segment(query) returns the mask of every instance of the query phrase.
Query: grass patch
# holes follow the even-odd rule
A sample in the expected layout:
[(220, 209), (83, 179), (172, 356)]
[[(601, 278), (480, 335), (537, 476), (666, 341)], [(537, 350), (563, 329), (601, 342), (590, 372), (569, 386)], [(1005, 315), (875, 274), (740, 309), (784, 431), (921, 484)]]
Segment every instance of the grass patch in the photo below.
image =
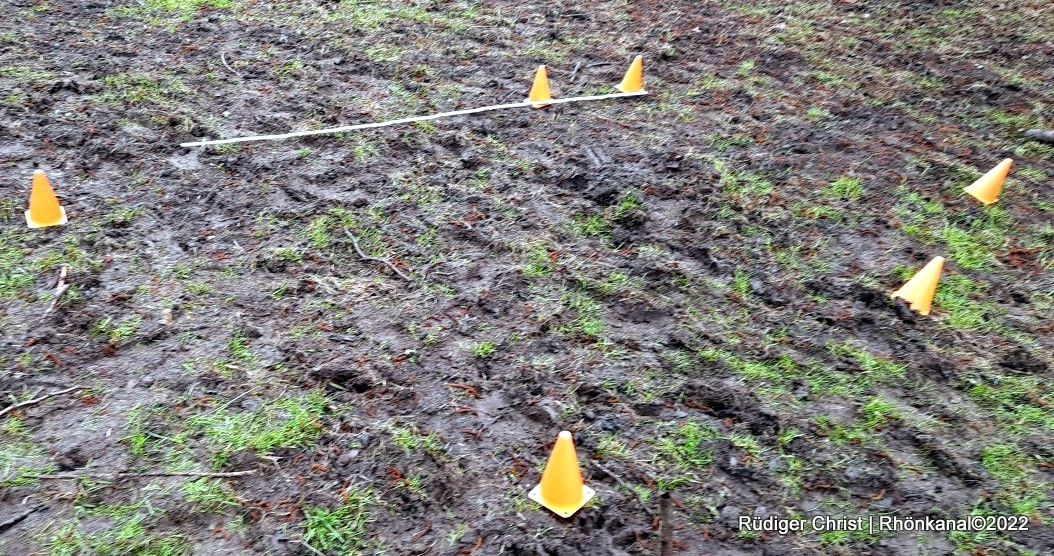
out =
[(825, 437), (835, 444), (842, 445), (850, 444), (855, 445), (864, 445), (875, 439), (874, 430), (862, 422), (847, 424), (836, 421), (826, 415), (820, 415), (813, 420), (818, 436)]
[(25, 475), (50, 473), (58, 467), (53, 463), (49, 463), (49, 456), (46, 450), (34, 443), (22, 420), (16, 417), (7, 416), (0, 424), (0, 488), (8, 488), (36, 484), (40, 481)]
[(724, 162), (714, 159), (713, 164), (715, 169), (720, 175), (724, 192), (736, 201), (742, 204), (750, 199), (763, 197), (768, 195), (775, 189), (771, 182), (760, 175), (744, 171), (740, 172), (732, 171)]
[(611, 225), (603, 216), (598, 214), (590, 215), (580, 213), (576, 213), (572, 218), (568, 226), (571, 233), (577, 237), (590, 237), (609, 238), (611, 231)]
[(996, 513), (1007, 513), (1015, 515), (1027, 515), (1042, 523), (1049, 521), (1044, 516), (1050, 506), (1044, 493), (1051, 486), (1049, 483), (1033, 481), (1030, 477), (1033, 471), (1033, 464), (1030, 458), (1016, 446), (1011, 444), (996, 444), (983, 447), (981, 454), (981, 463), (988, 473), (1000, 481), (1001, 489), (996, 493), (994, 503)]
[(425, 9), (424, 4), (407, 2), (401, 3), (380, 4), (358, 0), (340, 0), (327, 18), (334, 21), (349, 20), (356, 28), (369, 29), (377, 29), (387, 24), (399, 21), (412, 21), (447, 27), (452, 31), (464, 29), (477, 17), (476, 8), (470, 5), (459, 11), (454, 10), (432, 11)]
[(860, 407), (860, 411), (863, 417), (864, 425), (868, 428), (874, 430), (878, 430), (895, 421), (903, 419), (903, 415), (896, 405), (880, 397), (875, 397)]
[(439, 456), (445, 454), (446, 449), (441, 438), (434, 431), (427, 434), (422, 433), (416, 425), (405, 426), (393, 425), (390, 429), (392, 440), (395, 444), (401, 447), (408, 453), (421, 450), (434, 456)]
[(63, 265), (69, 265), (72, 271), (94, 266), (88, 259), (87, 253), (79, 247), (77, 239), (72, 237), (65, 239), (57, 246), (32, 250), (21, 246), (31, 243), (31, 234), (17, 231), (13, 227), (9, 226), (0, 231), (0, 299), (9, 298), (16, 298), (26, 294), (28, 289), (36, 283), (39, 276), (56, 270)]
[(236, 507), (241, 504), (231, 487), (219, 479), (200, 478), (196, 480), (187, 482), (181, 487), (185, 499), (192, 504), (196, 512), (207, 513), (219, 513), (231, 507)]
[(137, 315), (132, 315), (124, 317), (120, 320), (116, 320), (111, 315), (92, 324), (88, 332), (93, 336), (107, 338), (110, 343), (118, 343), (135, 335), (142, 323), (141, 317)]
[(523, 256), (524, 263), (521, 269), (526, 276), (540, 278), (549, 277), (553, 272), (555, 265), (554, 257), (550, 256), (549, 249), (544, 241), (535, 241), (526, 246), (525, 252)]
[(995, 328), (994, 318), (1002, 313), (1001, 308), (973, 299), (983, 293), (985, 288), (980, 282), (976, 282), (965, 276), (959, 275), (952, 275), (943, 277), (938, 285), (934, 299), (937, 306), (948, 313), (943, 321), (950, 327), (963, 330), (991, 330)]
[(581, 335), (602, 341), (609, 327), (603, 317), (604, 306), (584, 292), (572, 291), (562, 296), (561, 301), (567, 308), (575, 312), (577, 316), (571, 326), (561, 326), (556, 328), (561, 332), (573, 335)]
[(47, 542), (51, 556), (80, 556), (90, 554), (96, 556), (123, 556), (127, 555), (148, 556), (182, 556), (190, 554), (190, 548), (184, 537), (175, 533), (154, 533), (147, 530), (146, 517), (137, 515), (115, 522), (111, 527), (97, 530), (88, 530), (78, 521), (68, 521), (51, 535)]
[(917, 236), (929, 237), (930, 233), (927, 222), (930, 217), (944, 214), (944, 209), (941, 203), (925, 196), (921, 193), (911, 189), (902, 183), (897, 189), (899, 203), (894, 212), (902, 223), (903, 230), (910, 235)]
[(953, 260), (960, 266), (967, 269), (981, 269), (991, 266), (996, 262), (992, 251), (1003, 243), (1002, 238), (993, 236), (990, 231), (973, 232), (948, 223), (938, 234), (939, 238), (946, 242), (948, 255)]
[(842, 176), (828, 185), (821, 193), (827, 197), (858, 201), (863, 197), (863, 191), (860, 178), (849, 176)]
[(14, 230), (8, 229), (0, 233), (0, 298), (13, 298), (19, 296), (25, 288), (35, 283), (36, 275), (31, 265), (27, 264), (26, 258), (28, 251), (17, 246), (22, 242), (20, 237)]
[(325, 432), (320, 420), (329, 402), (322, 392), (313, 391), (301, 396), (283, 398), (265, 405), (255, 411), (236, 413), (222, 407), (208, 414), (192, 416), (187, 422), (192, 431), (203, 436), (213, 454), (213, 461), (218, 466), (222, 466), (230, 454), (245, 449), (251, 449), (264, 453), (283, 447), (308, 446)]
[(747, 135), (738, 134), (740, 135), (725, 136), (718, 133), (710, 133), (705, 136), (705, 140), (716, 150), (721, 154), (733, 148), (749, 146), (754, 142), (753, 138)]
[(711, 450), (705, 447), (706, 442), (719, 438), (718, 431), (711, 426), (693, 421), (689, 421), (671, 433), (666, 435), (659, 440), (659, 452), (667, 462), (684, 470), (698, 469), (710, 465), (713, 461), (713, 455)]
[(853, 360), (866, 375), (877, 382), (887, 382), (904, 378), (908, 365), (896, 363), (888, 359), (876, 355), (865, 349), (857, 347), (848, 341), (842, 343), (830, 342), (827, 346), (832, 355), (839, 356), (845, 356)]
[(821, 107), (814, 106), (810, 107), (806, 110), (806, 117), (810, 120), (821, 120), (826, 119), (831, 117), (831, 114), (825, 109)]
[(991, 412), (1002, 428), (1013, 434), (1023, 435), (1031, 433), (1038, 429), (1054, 430), (1054, 393), (1049, 382), (1039, 376), (998, 375), (991, 377), (976, 378), (967, 385), (967, 392), (973, 400), (983, 408)]
[(328, 554), (355, 555), (370, 547), (367, 526), (374, 518), (372, 506), (378, 504), (378, 500), (369, 488), (363, 489), (349, 489), (343, 504), (339, 508), (309, 507), (304, 510), (305, 519), (302, 523), (304, 531), (303, 541), (316, 550)]
[(473, 344), (472, 351), (475, 356), (481, 358), (485, 358), (496, 352), (496, 348), (492, 342), (488, 341), (482, 341)]
[[(92, 505), (82, 497), (74, 508), (75, 517), (66, 521), (46, 537), (46, 543), (51, 555), (72, 556), (92, 555), (105, 556), (182, 556), (190, 554), (189, 544), (183, 536), (174, 532), (157, 532), (149, 530), (165, 512), (155, 506), (147, 495), (140, 500), (125, 504), (111, 503)], [(93, 489), (92, 483), (83, 484), (89, 494)], [(158, 487), (153, 485), (144, 490), (156, 491)]]
[(93, 98), (98, 102), (114, 104), (123, 103), (132, 105), (146, 103), (165, 104), (171, 96), (188, 93), (188, 89), (178, 77), (167, 77), (157, 80), (145, 74), (129, 73), (122, 72), (117, 74), (106, 76), (103, 81), (105, 91)]
[(17, 85), (49, 80), (54, 79), (55, 75), (50, 72), (36, 69), (26, 66), (0, 66), (0, 85), (4, 88), (13, 87)]
[(190, 10), (205, 6), (220, 8), (225, 8), (229, 7), (233, 4), (232, 0), (145, 0), (146, 5), (153, 8), (169, 10)]

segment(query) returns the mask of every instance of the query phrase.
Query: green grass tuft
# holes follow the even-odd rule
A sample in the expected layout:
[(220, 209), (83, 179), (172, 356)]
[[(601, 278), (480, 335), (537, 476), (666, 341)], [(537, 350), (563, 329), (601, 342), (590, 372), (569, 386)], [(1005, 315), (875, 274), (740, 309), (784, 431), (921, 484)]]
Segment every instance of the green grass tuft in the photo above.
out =
[(936, 306), (947, 312), (945, 322), (950, 327), (963, 330), (991, 330), (997, 327), (992, 320), (1003, 312), (1000, 308), (993, 305), (973, 299), (984, 292), (984, 288), (982, 284), (962, 275), (945, 276), (939, 283), (934, 299)]
[(192, 416), (188, 421), (191, 429), (203, 435), (213, 453), (215, 463), (222, 465), (230, 454), (245, 449), (251, 449), (266, 453), (280, 447), (308, 446), (325, 432), (320, 420), (329, 402), (325, 395), (316, 390), (301, 396), (283, 398), (262, 407), (255, 411), (235, 413), (226, 408), (221, 408), (208, 414)]
[(711, 426), (693, 421), (689, 421), (673, 432), (663, 437), (659, 442), (659, 451), (668, 462), (683, 469), (688, 470), (705, 467), (713, 462), (713, 455), (711, 450), (704, 447), (704, 443), (719, 437), (718, 431)]
[(372, 507), (379, 502), (370, 489), (348, 489), (344, 504), (334, 510), (321, 507), (309, 507), (304, 510), (305, 519), (303, 523), (305, 542), (317, 551), (328, 554), (355, 555), (369, 548), (367, 525), (374, 519)]
[(850, 176), (842, 176), (827, 186), (821, 193), (825, 196), (835, 198), (845, 199), (853, 201), (859, 201), (863, 196), (864, 192), (859, 178)]
[(192, 504), (197, 512), (206, 513), (221, 513), (229, 508), (239, 506), (240, 502), (231, 487), (219, 479), (200, 478), (183, 484), (182, 491), (185, 499)]

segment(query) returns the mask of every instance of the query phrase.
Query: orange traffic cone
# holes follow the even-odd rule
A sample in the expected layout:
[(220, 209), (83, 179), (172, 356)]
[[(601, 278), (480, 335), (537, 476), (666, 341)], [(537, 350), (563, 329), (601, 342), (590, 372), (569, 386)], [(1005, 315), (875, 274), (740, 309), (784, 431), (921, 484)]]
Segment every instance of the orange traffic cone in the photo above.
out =
[(596, 494), (592, 489), (584, 485), (571, 432), (561, 431), (543, 473), (540, 484), (530, 491), (527, 497), (563, 517), (570, 517), (590, 500)]
[(39, 228), (51, 226), (64, 225), (68, 222), (64, 208), (61, 207), (48, 179), (42, 170), (36, 170), (33, 177), (29, 208), (25, 213), (26, 220), (29, 228)]
[(930, 262), (899, 289), (893, 293), (891, 297), (899, 297), (909, 302), (911, 309), (918, 311), (922, 315), (928, 316), (945, 260), (941, 255), (933, 258)]
[(529, 97), (526, 101), (534, 102), (533, 108), (539, 108), (549, 105), (541, 101), (552, 100), (545, 64), (538, 67), (532, 88)]
[(634, 59), (620, 84), (616, 88), (621, 91), (626, 93), (643, 91), (643, 60), (642, 56), (638, 55)]
[(964, 189), (965, 192), (976, 198), (985, 204), (991, 204), (998, 200), (1000, 194), (1005, 180), (1011, 168), (1013, 162), (1012, 159), (1007, 158), (972, 184)]

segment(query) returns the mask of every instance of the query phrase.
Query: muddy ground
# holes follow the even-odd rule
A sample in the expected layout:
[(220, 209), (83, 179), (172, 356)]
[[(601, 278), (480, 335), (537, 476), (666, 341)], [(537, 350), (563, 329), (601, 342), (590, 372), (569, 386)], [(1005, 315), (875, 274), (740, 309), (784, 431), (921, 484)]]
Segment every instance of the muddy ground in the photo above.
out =
[[(0, 15), (0, 408), (75, 388), (0, 416), (0, 554), (488, 554), (543, 555), (658, 554), (658, 495), (672, 493), (675, 554), (1050, 554), (1054, 549), (1051, 509), (1054, 495), (1054, 327), (1054, 149), (1022, 136), (1026, 128), (1054, 126), (1054, 12), (1048, 2), (775, 2), (413, 2), (182, 0), (77, 3), (7, 0)], [(514, 101), (526, 96), (535, 65), (545, 63), (557, 97), (610, 92), (635, 54), (645, 55), (647, 97), (506, 111), (335, 136), (221, 147), (179, 148), (180, 142), (366, 122)], [(1027, 515), (1028, 531), (952, 532), (814, 530), (784, 534), (741, 530), (738, 517), (897, 516), (948, 518), (1003, 514)], [(574, 431), (584, 475), (598, 497), (571, 519), (558, 518), (527, 500), (559, 430)], [(936, 254), (949, 258), (931, 316), (915, 315), (887, 295)], [(28, 231), (22, 215), (35, 168), (45, 169), (70, 217), (67, 227)], [(960, 190), (1007, 156), (1016, 162), (1000, 202), (986, 209)], [(69, 288), (54, 298), (63, 266)]]

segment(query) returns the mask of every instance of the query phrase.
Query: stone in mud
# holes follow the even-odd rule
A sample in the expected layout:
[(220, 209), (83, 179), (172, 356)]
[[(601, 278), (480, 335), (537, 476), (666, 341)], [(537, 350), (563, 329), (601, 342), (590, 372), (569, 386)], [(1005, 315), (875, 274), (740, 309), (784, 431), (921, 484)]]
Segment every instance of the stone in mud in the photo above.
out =
[(580, 385), (575, 394), (582, 400), (591, 402), (601, 400), (607, 398), (609, 395), (605, 389), (599, 385), (590, 383)]
[(746, 423), (751, 433), (760, 436), (766, 436), (778, 433), (780, 429), (779, 417), (763, 406), (759, 398), (753, 393), (741, 386), (731, 386), (723, 382), (713, 384), (696, 381), (686, 385), (685, 393), (693, 398), (694, 402), (707, 408), (707, 412), (718, 418), (730, 418), (734, 421)]
[(769, 306), (776, 307), (781, 307), (788, 304), (789, 298), (778, 291), (777, 287), (768, 285), (758, 277), (754, 277), (749, 280), (750, 291)]
[(256, 453), (250, 450), (242, 450), (230, 455), (226, 460), (225, 468), (233, 471), (248, 470), (257, 467), (260, 461)]
[(76, 446), (55, 457), (54, 461), (60, 471), (69, 471), (83, 467), (92, 458), (84, 454), (79, 446)]
[(360, 454), (360, 450), (356, 449), (351, 449), (343, 452), (337, 459), (336, 464), (341, 467), (347, 467), (354, 463)]
[(532, 421), (544, 425), (551, 426), (558, 422), (558, 417), (555, 411), (548, 407), (537, 405), (530, 405), (522, 411), (523, 415)]
[(1048, 364), (1030, 353), (1024, 347), (1017, 347), (1012, 351), (1003, 356), (1000, 361), (999, 365), (1005, 368), (1024, 374), (1039, 374), (1048, 371)]
[(979, 470), (971, 464), (964, 461), (947, 450), (939, 446), (931, 439), (918, 439), (915, 443), (919, 452), (925, 457), (940, 471), (944, 474), (960, 478), (966, 486), (978, 486), (983, 483), (979, 475)]
[(602, 416), (596, 423), (598, 428), (602, 431), (610, 433), (614, 433), (617, 432), (623, 428), (624, 424), (622, 419), (616, 416)]
[(1050, 461), (1054, 459), (1054, 447), (1045, 442), (1041, 435), (1033, 434), (1024, 437), (1018, 441), (1018, 446), (1027, 454)]
[(1030, 129), (1025, 132), (1026, 136), (1034, 140), (1049, 143), (1054, 143), (1054, 130), (1050, 130)]
[(634, 409), (638, 415), (649, 417), (658, 417), (664, 409), (663, 404), (653, 403), (642, 403), (640, 404), (634, 404)]
[(586, 198), (600, 205), (605, 206), (613, 204), (618, 197), (619, 191), (618, 186), (608, 185), (599, 185), (590, 189), (583, 193)]
[(720, 509), (720, 521), (728, 527), (734, 527), (738, 528), (738, 521), (740, 516), (745, 514), (739, 507), (731, 505), (727, 505)]
[(565, 545), (561, 544), (562, 545), (550, 546), (546, 549), (547, 553), (553, 556), (580, 556), (581, 552)]
[(846, 467), (843, 473), (849, 484), (856, 487), (877, 490), (884, 488), (890, 488), (895, 482), (895, 474), (890, 466), (881, 464), (875, 465), (858, 464), (860, 465), (850, 465)]

